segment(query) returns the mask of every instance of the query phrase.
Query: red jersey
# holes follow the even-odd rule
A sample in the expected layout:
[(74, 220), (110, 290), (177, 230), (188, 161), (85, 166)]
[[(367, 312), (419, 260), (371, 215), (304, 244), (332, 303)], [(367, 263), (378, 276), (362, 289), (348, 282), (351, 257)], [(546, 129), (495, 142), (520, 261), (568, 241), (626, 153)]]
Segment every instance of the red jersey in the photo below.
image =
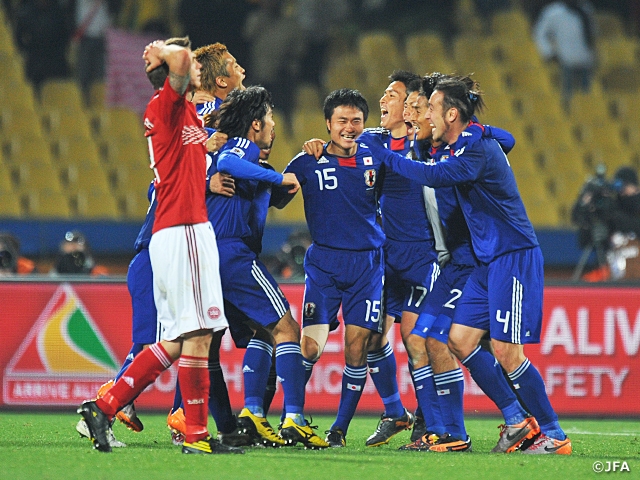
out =
[(172, 89), (167, 78), (164, 87), (156, 93), (147, 106), (144, 117), (145, 135), (148, 141), (151, 166), (155, 174), (154, 182), (156, 191), (157, 207), (152, 233), (171, 226), (203, 223), (208, 221), (205, 201), (206, 181), (206, 149), (205, 144), (208, 138), (201, 119), (197, 116), (195, 106)]

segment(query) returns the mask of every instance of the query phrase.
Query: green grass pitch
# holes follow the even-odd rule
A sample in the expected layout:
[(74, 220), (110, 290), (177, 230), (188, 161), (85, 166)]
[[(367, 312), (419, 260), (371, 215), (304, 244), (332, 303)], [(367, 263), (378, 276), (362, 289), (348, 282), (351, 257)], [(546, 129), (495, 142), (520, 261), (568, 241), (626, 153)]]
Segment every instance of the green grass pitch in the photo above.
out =
[[(90, 442), (79, 437), (74, 428), (79, 416), (72, 413), (31, 413), (1, 412), (0, 419), (0, 478), (37, 480), (50, 479), (116, 480), (125, 479), (248, 479), (311, 480), (332, 479), (394, 480), (409, 479), (549, 479), (568, 480), (595, 477), (599, 475), (622, 475), (626, 478), (640, 478), (640, 421), (623, 420), (561, 419), (561, 423), (571, 438), (574, 452), (572, 456), (549, 455), (528, 456), (518, 452), (510, 455), (494, 455), (488, 453), (497, 441), (499, 418), (467, 418), (467, 428), (473, 442), (473, 453), (430, 453), (397, 451), (398, 447), (408, 442), (410, 432), (403, 432), (392, 439), (389, 445), (375, 448), (364, 448), (365, 439), (375, 430), (377, 419), (358, 415), (351, 424), (346, 448), (321, 451), (309, 451), (299, 447), (276, 449), (248, 448), (245, 455), (203, 456), (181, 455), (179, 447), (172, 446), (164, 415), (141, 413), (146, 429), (138, 434), (129, 431), (119, 424), (114, 427), (115, 436), (129, 446), (107, 454), (92, 450)], [(618, 470), (625, 464), (629, 471), (594, 473), (594, 462), (602, 462), (604, 469), (613, 468), (613, 462), (619, 462)], [(320, 434), (331, 425), (332, 418), (318, 415), (312, 422), (319, 425)], [(273, 415), (272, 424), (278, 423)]]

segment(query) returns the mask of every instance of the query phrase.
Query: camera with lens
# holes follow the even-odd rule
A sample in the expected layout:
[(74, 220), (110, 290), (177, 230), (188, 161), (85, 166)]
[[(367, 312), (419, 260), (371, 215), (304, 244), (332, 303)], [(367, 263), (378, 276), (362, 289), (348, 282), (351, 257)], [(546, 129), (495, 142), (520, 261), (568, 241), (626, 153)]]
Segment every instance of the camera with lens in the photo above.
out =
[(572, 222), (579, 227), (578, 240), (581, 249), (592, 246), (606, 250), (611, 232), (610, 223), (618, 208), (618, 192), (614, 184), (606, 179), (606, 167), (599, 165), (596, 170), (596, 175), (587, 181), (582, 188), (572, 211)]
[(17, 272), (17, 266), (19, 255), (18, 247), (11, 235), (0, 233), (0, 274), (11, 274)]

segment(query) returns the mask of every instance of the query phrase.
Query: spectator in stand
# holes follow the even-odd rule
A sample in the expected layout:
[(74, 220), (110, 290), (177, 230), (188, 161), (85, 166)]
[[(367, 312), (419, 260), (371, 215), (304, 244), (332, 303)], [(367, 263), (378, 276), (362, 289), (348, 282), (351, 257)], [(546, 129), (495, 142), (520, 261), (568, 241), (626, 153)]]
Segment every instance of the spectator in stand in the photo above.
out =
[(300, 38), (300, 29), (294, 16), (285, 11), (285, 0), (261, 0), (260, 8), (252, 12), (247, 18), (244, 28), (243, 35), (245, 39), (251, 46), (250, 62), (248, 70), (251, 84), (258, 84), (263, 86), (271, 93), (274, 104), (285, 116), (289, 123), (293, 106), (293, 93), (300, 74), (300, 61), (304, 45)]
[(305, 49), (301, 65), (301, 80), (320, 87), (322, 82), (321, 76), (329, 46), (331, 36), (337, 34), (336, 30), (345, 25), (349, 11), (349, 3), (345, 0), (296, 0), (296, 15), (298, 24), (304, 39)]
[(106, 49), (106, 32), (111, 24), (111, 15), (117, 12), (119, 2), (115, 0), (75, 0), (75, 12), (76, 28), (72, 39), (78, 42), (76, 72), (83, 94), (85, 104), (90, 105), (90, 91), (93, 83), (104, 79), (105, 75)]
[(587, 92), (590, 90), (594, 71), (596, 58), (595, 49), (595, 22), (593, 5), (585, 0), (567, 0), (552, 2), (542, 10), (534, 28), (533, 35), (539, 51), (543, 58), (548, 61), (557, 60), (561, 69), (562, 97), (565, 108), (568, 108), (572, 93), (577, 89)]
[(96, 264), (91, 254), (89, 245), (85, 237), (81, 232), (76, 230), (66, 232), (64, 238), (61, 242), (59, 247), (59, 251), (56, 257), (53, 269), (51, 271), (52, 275), (61, 274), (79, 274), (102, 275), (107, 275), (109, 271), (103, 266)]
[(71, 28), (67, 13), (57, 0), (28, 0), (21, 3), (17, 9), (16, 18), (16, 41), (25, 58), (26, 75), (38, 92), (46, 79), (66, 77), (69, 75), (69, 67), (66, 57), (66, 50), (70, 40)]

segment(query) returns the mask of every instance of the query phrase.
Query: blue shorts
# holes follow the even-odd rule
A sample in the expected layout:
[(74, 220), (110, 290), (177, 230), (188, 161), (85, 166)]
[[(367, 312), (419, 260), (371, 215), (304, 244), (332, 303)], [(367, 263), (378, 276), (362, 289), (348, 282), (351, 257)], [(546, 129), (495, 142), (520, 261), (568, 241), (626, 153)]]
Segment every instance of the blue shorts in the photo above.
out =
[(161, 327), (158, 321), (158, 317), (154, 299), (153, 282), (153, 274), (149, 254), (149, 250), (145, 248), (140, 251), (132, 260), (129, 265), (127, 275), (127, 285), (132, 301), (132, 339), (133, 343), (147, 344), (153, 344), (160, 340), (160, 335)]
[(543, 275), (543, 257), (539, 247), (507, 253), (497, 258), (489, 264), (479, 266), (472, 272), (464, 289), (462, 298), (457, 307), (454, 323), (488, 331), (492, 339), (515, 344), (539, 343), (542, 323), (542, 308), (544, 280)]
[(443, 268), (425, 302), (412, 333), (423, 338), (431, 337), (443, 343), (447, 343), (449, 331), (458, 301), (462, 295), (462, 291), (469, 276), (475, 267), (471, 266), (457, 265), (450, 263)]
[(427, 295), (431, 290), (439, 271), (436, 252), (427, 242), (404, 242), (387, 239), (384, 245), (385, 261), (385, 314), (395, 317), (396, 321), (400, 320), (403, 311), (419, 313)]
[[(280, 320), (289, 309), (289, 304), (275, 280), (253, 251), (243, 242), (239, 239), (217, 239), (220, 262), (220, 275), (224, 299), (254, 322), (265, 327), (274, 324)], [(238, 320), (228, 319), (233, 322), (238, 325)]]
[(382, 249), (363, 251), (352, 251), (333, 249), (312, 244), (307, 251), (305, 258), (305, 287), (303, 317), (303, 327), (318, 324), (330, 324), (337, 320), (337, 315), (341, 305), (345, 325), (354, 325), (378, 332), (382, 332), (381, 311), (384, 281), (384, 255)]

